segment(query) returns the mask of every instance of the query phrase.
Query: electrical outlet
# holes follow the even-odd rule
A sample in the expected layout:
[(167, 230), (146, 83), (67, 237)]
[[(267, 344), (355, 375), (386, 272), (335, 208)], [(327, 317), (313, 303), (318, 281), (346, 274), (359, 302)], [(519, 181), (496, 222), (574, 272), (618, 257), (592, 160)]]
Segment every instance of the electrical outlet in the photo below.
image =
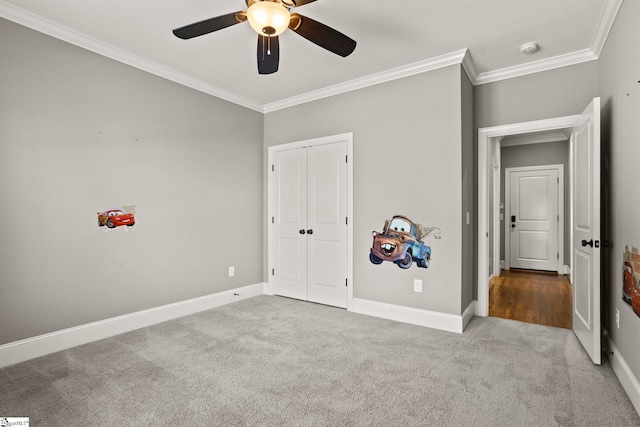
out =
[(235, 273), (235, 269), (234, 266), (230, 266), (228, 270), (228, 276), (230, 277), (234, 277)]
[(422, 280), (420, 279), (414, 279), (414, 292), (422, 292)]
[(618, 330), (620, 326), (620, 312), (618, 308), (616, 308), (616, 324)]

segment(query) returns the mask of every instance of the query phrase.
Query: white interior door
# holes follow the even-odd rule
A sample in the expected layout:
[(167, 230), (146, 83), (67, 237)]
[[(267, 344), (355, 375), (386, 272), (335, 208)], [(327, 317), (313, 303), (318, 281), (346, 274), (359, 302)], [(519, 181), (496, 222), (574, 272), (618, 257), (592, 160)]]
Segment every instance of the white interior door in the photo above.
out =
[(347, 300), (346, 271), (347, 203), (346, 178), (347, 174), (346, 161), (346, 143), (340, 143), (308, 147), (308, 229), (307, 235), (308, 249), (308, 301), (346, 308)]
[(583, 346), (595, 364), (601, 364), (600, 272), (600, 130), (600, 98), (594, 98), (579, 118), (572, 132), (572, 156), (574, 190), (573, 195), (572, 245), (573, 249), (572, 277), (573, 281), (573, 330)]
[(298, 299), (307, 300), (307, 241), (306, 237), (307, 221), (307, 153), (305, 149), (275, 152), (272, 161), (272, 179), (273, 187), (271, 193), (273, 207), (272, 218), (272, 224), (273, 230), (270, 249), (272, 260), (272, 280), (273, 290), (276, 294)]
[(341, 142), (275, 152), (272, 157), (270, 197), (272, 230), (270, 237), (270, 264), (272, 269), (270, 280), (275, 294), (339, 307), (347, 308), (347, 167), (346, 160), (347, 142)]
[(532, 269), (537, 270), (558, 271), (558, 262), (559, 258), (558, 245), (559, 218), (558, 211), (558, 194), (559, 180), (557, 167), (552, 168), (536, 167), (534, 168), (506, 168), (506, 176), (508, 200), (507, 218), (505, 218), (509, 242), (509, 264), (510, 268)]

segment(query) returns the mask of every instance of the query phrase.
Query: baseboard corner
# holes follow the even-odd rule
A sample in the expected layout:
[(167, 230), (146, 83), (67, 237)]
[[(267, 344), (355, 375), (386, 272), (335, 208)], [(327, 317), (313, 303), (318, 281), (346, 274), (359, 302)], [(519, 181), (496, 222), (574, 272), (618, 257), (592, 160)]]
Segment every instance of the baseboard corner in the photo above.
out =
[(272, 296), (274, 295), (273, 286), (269, 281), (262, 283), (263, 287), (263, 294)]
[(472, 300), (471, 302), (462, 314), (462, 330), (464, 331), (469, 323), (475, 315), (476, 311), (477, 302), (476, 300)]

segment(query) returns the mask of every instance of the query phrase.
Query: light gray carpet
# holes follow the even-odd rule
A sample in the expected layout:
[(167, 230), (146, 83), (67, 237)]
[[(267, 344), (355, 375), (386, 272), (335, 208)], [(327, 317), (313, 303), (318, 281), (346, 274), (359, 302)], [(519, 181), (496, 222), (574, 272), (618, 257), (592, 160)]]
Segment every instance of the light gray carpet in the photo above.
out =
[(463, 335), (459, 335), (351, 313), (343, 310), (277, 297), (261, 296), (0, 369), (0, 416), (29, 416), (33, 426), (233, 426), (237, 425), (300, 426), (328, 425), (333, 426), (639, 426), (640, 420), (608, 364), (596, 368), (587, 358), (571, 331), (493, 318), (474, 318)]

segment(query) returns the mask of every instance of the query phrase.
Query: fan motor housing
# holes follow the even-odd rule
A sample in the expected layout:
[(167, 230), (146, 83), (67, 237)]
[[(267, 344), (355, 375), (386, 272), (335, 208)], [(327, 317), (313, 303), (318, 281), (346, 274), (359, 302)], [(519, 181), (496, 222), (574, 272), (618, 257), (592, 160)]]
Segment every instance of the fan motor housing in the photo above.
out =
[(290, 1), (291, 5), (290, 6), (289, 2), (278, 0), (246, 0), (247, 7), (249, 7), (254, 4), (257, 3), (264, 1), (267, 1), (276, 3), (280, 3), (287, 7), (292, 7), (296, 5), (293, 1)]

